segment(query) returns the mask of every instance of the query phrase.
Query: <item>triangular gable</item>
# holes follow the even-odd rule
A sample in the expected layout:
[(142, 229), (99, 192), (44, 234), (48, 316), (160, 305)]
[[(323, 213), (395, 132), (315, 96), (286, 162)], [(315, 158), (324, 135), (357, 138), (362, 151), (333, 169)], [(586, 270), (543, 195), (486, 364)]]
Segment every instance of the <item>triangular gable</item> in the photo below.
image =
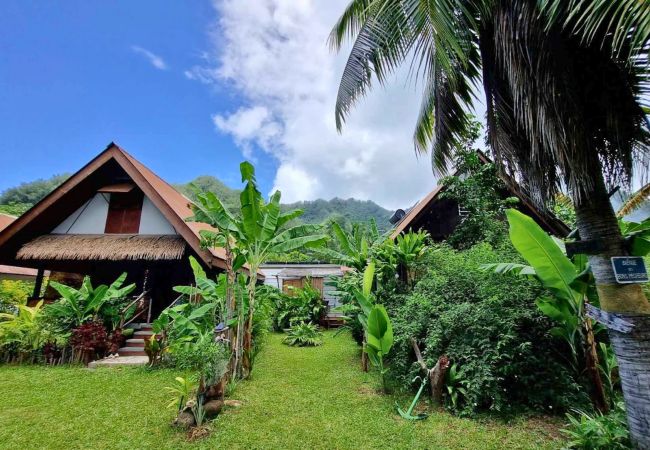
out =
[[(82, 202), (71, 208), (61, 202), (65, 199), (86, 194), (85, 202), (89, 198), (87, 186), (92, 177), (111, 163), (116, 163), (128, 176), (208, 267), (225, 268), (225, 251), (221, 248), (206, 250), (200, 247), (200, 231), (212, 228), (205, 224), (184, 222), (186, 218), (191, 216), (190, 200), (185, 197), (125, 151), (112, 142), (105, 150), (61, 185), (24, 214), (6, 227), (0, 234), (0, 256), (7, 258), (1, 250), (15, 241), (30, 235), (30, 228), (36, 227), (40, 220), (57, 213), (59, 208), (65, 211), (62, 215), (62, 220), (77, 209)], [(13, 244), (11, 251), (17, 250)], [(98, 191), (94, 188), (92, 194)], [(45, 230), (39, 230), (40, 235)]]
[[(569, 227), (563, 222), (549, 212), (541, 210), (535, 206), (516, 181), (502, 174), (498, 173), (499, 177), (514, 196), (516, 196), (519, 200), (534, 217), (537, 222), (556, 236), (563, 237), (567, 235), (570, 231)], [(426, 196), (412, 208), (411, 208), (397, 225), (391, 236), (393, 240), (400, 234), (409, 229), (413, 223), (417, 222), (435, 202), (446, 188), (446, 186), (439, 184)], [(493, 162), (482, 152), (478, 150), (478, 156), (482, 163), (487, 164)], [(456, 171), (452, 176), (458, 176), (460, 172)]]

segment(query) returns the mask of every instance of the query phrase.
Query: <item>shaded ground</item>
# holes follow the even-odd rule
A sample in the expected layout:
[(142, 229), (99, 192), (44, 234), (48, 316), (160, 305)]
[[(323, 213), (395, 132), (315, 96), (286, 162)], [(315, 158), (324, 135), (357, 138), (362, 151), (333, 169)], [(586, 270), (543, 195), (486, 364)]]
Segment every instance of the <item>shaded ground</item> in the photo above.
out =
[(376, 394), (376, 377), (359, 371), (359, 350), (347, 335), (335, 337), (328, 333), (324, 346), (317, 348), (290, 348), (281, 344), (282, 335), (271, 335), (258, 359), (253, 380), (238, 385), (233, 397), (243, 402), (243, 407), (226, 411), (213, 424), (213, 433), (202, 441), (187, 443), (184, 435), (167, 426), (174, 412), (165, 408), (169, 398), (163, 387), (172, 383), (177, 373), (165, 370), (151, 371), (135, 368), (89, 370), (78, 368), (0, 367), (0, 448), (7, 448), (230, 448), (337, 448), (462, 449), (557, 448), (561, 446), (553, 426), (538, 420), (525, 420), (509, 425), (455, 418), (443, 412), (417, 423), (404, 421), (395, 412), (394, 399)]

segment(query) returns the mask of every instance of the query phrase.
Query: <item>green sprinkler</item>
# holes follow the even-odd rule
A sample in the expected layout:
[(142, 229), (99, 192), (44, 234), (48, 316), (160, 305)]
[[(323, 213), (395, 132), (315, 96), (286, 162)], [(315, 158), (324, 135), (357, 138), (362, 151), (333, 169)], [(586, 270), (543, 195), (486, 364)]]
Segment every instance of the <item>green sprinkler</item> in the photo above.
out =
[(413, 383), (419, 379), (421, 381), (421, 385), (410, 406), (406, 412), (402, 410), (396, 402), (397, 410), (401, 417), (408, 420), (422, 420), (427, 418), (428, 414), (424, 413), (413, 415), (412, 413), (424, 389), (426, 383), (426, 379), (419, 376), (417, 376), (413, 379)]

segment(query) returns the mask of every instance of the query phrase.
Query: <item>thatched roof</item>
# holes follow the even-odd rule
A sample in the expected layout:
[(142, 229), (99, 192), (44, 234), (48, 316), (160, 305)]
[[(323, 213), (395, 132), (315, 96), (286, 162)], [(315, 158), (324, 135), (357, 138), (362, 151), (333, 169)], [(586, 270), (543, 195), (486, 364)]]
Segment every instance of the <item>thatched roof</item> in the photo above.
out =
[(16, 255), (17, 260), (106, 260), (110, 261), (133, 260), (177, 260), (182, 258), (185, 252), (186, 244), (182, 237), (167, 235), (162, 236), (140, 235), (62, 235), (51, 234), (38, 237), (23, 245)]

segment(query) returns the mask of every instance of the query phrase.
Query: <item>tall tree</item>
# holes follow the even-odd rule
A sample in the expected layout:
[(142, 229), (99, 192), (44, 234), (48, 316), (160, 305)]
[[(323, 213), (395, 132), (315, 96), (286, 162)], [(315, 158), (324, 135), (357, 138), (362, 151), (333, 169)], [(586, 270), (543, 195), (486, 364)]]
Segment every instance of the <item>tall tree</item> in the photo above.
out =
[[(639, 284), (620, 285), (616, 281), (609, 257), (629, 254), (608, 197), (608, 184), (629, 183), (635, 161), (643, 161), (650, 145), (650, 127), (644, 112), (643, 96), (648, 88), (648, 34), (637, 29), (647, 22), (647, 11), (642, 2), (622, 0), (566, 1), (520, 0), (352, 0), (332, 31), (331, 43), (337, 50), (348, 37), (354, 41), (339, 89), (336, 105), (336, 120), (339, 130), (355, 102), (369, 90), (375, 78), (381, 83), (413, 54), (412, 68), (424, 82), (425, 90), (414, 136), (416, 148), (421, 151), (431, 150), (433, 167), (445, 172), (468, 126), (475, 88), (482, 84), (487, 102), (488, 139), (501, 169), (521, 180), (539, 204), (551, 201), (562, 185), (568, 188), (575, 205), (578, 228), (582, 239), (599, 241), (602, 251), (588, 256), (603, 309), (622, 314), (635, 325), (635, 333), (622, 334), (609, 330), (619, 362), (632, 440), (638, 448), (650, 448), (650, 390), (647, 385), (650, 366), (650, 306)], [(632, 5), (623, 11), (629, 18), (623, 32), (609, 33), (611, 24), (620, 23), (620, 8), (607, 5)], [(598, 5), (598, 20), (593, 20), (588, 5)]]

